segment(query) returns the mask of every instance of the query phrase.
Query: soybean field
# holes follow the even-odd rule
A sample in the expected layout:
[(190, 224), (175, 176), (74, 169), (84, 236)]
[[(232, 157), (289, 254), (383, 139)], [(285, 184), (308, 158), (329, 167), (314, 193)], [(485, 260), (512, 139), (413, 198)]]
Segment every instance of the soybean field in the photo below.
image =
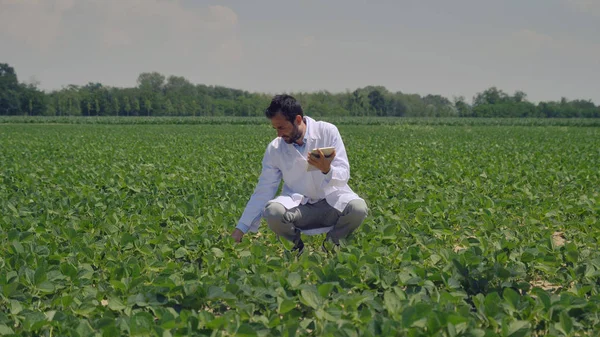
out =
[(353, 237), (332, 253), (321, 251), (321, 236), (305, 237), (305, 253), (298, 258), (289, 252), (291, 245), (280, 242), (263, 221), (258, 233), (249, 233), (239, 245), (229, 238), (257, 182), (265, 147), (276, 135), (266, 119), (200, 120), (187, 124), (185, 119), (97, 122), (65, 118), (48, 122), (24, 119), (0, 122), (0, 335), (39, 336), (563, 336), (597, 335), (600, 331), (600, 128), (593, 123), (580, 121), (538, 122), (427, 120), (338, 122), (351, 165), (350, 187), (367, 201), (371, 213)]

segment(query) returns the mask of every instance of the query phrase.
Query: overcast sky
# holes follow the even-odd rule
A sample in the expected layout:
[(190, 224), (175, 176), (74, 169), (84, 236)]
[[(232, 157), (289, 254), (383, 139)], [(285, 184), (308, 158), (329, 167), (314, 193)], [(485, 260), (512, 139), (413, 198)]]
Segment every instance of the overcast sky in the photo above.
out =
[(376, 0), (372, 1), (346, 0), (295, 1), (269, 0), (206, 1), (200, 0), (0, 0), (0, 61), (13, 65), (22, 83), (37, 79), (43, 89), (58, 89), (69, 84), (81, 85), (91, 82), (120, 87), (134, 87), (139, 73), (156, 71), (166, 75), (180, 75), (197, 84), (220, 85), (256, 92), (270, 93), (325, 90), (339, 92), (369, 85), (383, 85), (391, 91), (425, 94), (440, 94), (450, 98), (463, 94), (469, 102), (476, 93), (494, 85), (511, 94), (516, 90), (524, 90), (531, 101), (582, 98), (600, 104), (600, 0)]

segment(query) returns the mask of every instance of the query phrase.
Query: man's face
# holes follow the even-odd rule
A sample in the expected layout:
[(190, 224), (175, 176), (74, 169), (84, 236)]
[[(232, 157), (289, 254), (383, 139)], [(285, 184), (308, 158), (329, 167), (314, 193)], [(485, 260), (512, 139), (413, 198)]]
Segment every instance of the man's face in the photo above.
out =
[(273, 127), (277, 132), (277, 136), (282, 138), (286, 143), (290, 144), (295, 142), (302, 136), (302, 132), (300, 131), (299, 126), (302, 120), (302, 117), (298, 115), (293, 123), (287, 120), (281, 113), (277, 113), (272, 119), (271, 117), (271, 123)]

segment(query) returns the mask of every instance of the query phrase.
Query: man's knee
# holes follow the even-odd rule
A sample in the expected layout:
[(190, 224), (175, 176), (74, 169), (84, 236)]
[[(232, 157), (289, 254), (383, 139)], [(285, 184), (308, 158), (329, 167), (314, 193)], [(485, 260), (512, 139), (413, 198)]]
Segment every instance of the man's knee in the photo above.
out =
[(278, 225), (283, 222), (283, 217), (286, 212), (286, 208), (281, 204), (277, 202), (268, 202), (264, 208), (263, 215), (266, 220), (269, 227), (273, 229), (273, 227)]
[(265, 218), (269, 219), (270, 218), (276, 218), (281, 219), (285, 213), (287, 209), (280, 203), (271, 201), (266, 204), (266, 205), (263, 212)]
[(359, 223), (363, 221), (368, 215), (369, 210), (367, 205), (365, 201), (361, 199), (356, 199), (349, 202), (344, 211), (346, 215), (359, 220)]
[(269, 228), (278, 235), (292, 241), (296, 240), (298, 235), (293, 224), (290, 220), (290, 214), (285, 207), (281, 204), (277, 202), (269, 202), (265, 207), (263, 212), (263, 216), (266, 220)]
[(356, 199), (349, 202), (346, 206), (339, 221), (334, 228), (327, 236), (335, 243), (339, 243), (339, 239), (345, 238), (360, 226), (368, 215), (368, 208), (365, 201), (361, 199)]

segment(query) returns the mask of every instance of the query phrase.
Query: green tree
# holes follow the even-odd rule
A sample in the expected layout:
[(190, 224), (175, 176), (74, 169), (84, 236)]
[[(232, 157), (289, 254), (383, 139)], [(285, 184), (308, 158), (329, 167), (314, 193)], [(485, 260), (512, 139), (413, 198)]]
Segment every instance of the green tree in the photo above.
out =
[(21, 113), (20, 104), (21, 106), (20, 97), (20, 88), (16, 73), (14, 68), (5, 63), (0, 63), (0, 114), (5, 115), (15, 115)]
[(527, 95), (527, 94), (522, 91), (519, 90), (515, 92), (512, 99), (513, 101), (518, 103), (526, 101)]
[(128, 96), (124, 96), (123, 98), (124, 106), (124, 111), (128, 117), (132, 109), (129, 97)]
[(146, 99), (144, 102), (144, 107), (146, 111), (148, 117), (150, 114), (152, 110), (152, 101), (150, 99)]
[(165, 102), (165, 103), (163, 108), (166, 114), (170, 116), (173, 115), (174, 115), (174, 108), (172, 103), (170, 99), (167, 99)]
[(139, 97), (138, 99), (137, 97), (133, 99), (132, 110), (132, 111), (134, 114), (135, 115), (139, 115), (141, 112), (141, 107)]
[(149, 91), (155, 93), (159, 93), (163, 90), (165, 83), (165, 76), (159, 73), (155, 72), (149, 73), (143, 73), (139, 75), (137, 80), (138, 86), (142, 91)]
[(473, 102), (473, 106), (475, 107), (486, 104), (496, 104), (505, 103), (510, 100), (509, 96), (501, 90), (500, 90), (495, 87), (492, 87), (482, 92), (475, 95)]
[(380, 91), (376, 89), (370, 91), (367, 97), (368, 97), (369, 101), (370, 107), (375, 113), (378, 116), (382, 116), (384, 115), (385, 107), (385, 101), (384, 96), (381, 91)]
[[(0, 114), (69, 115), (101, 116), (106, 115), (136, 115), (159, 116), (163, 115), (208, 116), (262, 116), (272, 97), (270, 94), (254, 93), (222, 86), (214, 86), (203, 84), (193, 84), (182, 76), (165, 76), (156, 72), (141, 73), (137, 79), (137, 86), (129, 88), (110, 88), (96, 82), (90, 82), (84, 86), (70, 85), (59, 90), (45, 93), (38, 89), (36, 84), (19, 84), (15, 70), (7, 64), (0, 63)], [(600, 108), (590, 100), (577, 99), (571, 101), (563, 97), (559, 101), (541, 102), (535, 105), (528, 101), (525, 91), (518, 90), (511, 96), (496, 87), (489, 88), (473, 96), (473, 104), (469, 105), (462, 96), (454, 97), (452, 101), (440, 95), (430, 94), (424, 96), (400, 92), (391, 92), (382, 86), (367, 86), (335, 94), (327, 91), (289, 93), (300, 100), (307, 114), (318, 116), (349, 116), (446, 117), (450, 116), (469, 117), (543, 117), (547, 118), (564, 117), (600, 118)]]
[(471, 108), (465, 101), (465, 97), (463, 96), (457, 96), (459, 97), (454, 97), (454, 106), (457, 112), (459, 117), (472, 117)]
[(30, 115), (42, 115), (46, 109), (46, 97), (45, 93), (37, 89), (36, 84), (21, 84), (20, 87), (20, 100), (21, 98), (20, 106), (22, 107), (23, 113)]

